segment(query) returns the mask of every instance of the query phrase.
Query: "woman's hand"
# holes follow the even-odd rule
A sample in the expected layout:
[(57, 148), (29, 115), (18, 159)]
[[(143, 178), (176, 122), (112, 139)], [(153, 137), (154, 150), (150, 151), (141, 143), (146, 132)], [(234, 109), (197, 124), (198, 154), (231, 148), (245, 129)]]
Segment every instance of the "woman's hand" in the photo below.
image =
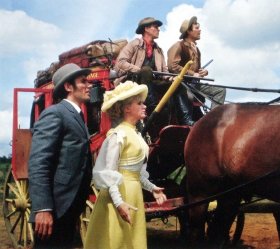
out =
[(138, 209), (135, 207), (134, 207), (127, 203), (124, 202), (118, 206), (117, 209), (122, 219), (127, 222), (131, 225), (132, 224), (131, 220), (130, 211), (131, 210), (137, 211)]
[(156, 187), (155, 187), (152, 192), (153, 195), (156, 200), (156, 201), (158, 205), (162, 205), (167, 199), (165, 194), (163, 192), (164, 188)]

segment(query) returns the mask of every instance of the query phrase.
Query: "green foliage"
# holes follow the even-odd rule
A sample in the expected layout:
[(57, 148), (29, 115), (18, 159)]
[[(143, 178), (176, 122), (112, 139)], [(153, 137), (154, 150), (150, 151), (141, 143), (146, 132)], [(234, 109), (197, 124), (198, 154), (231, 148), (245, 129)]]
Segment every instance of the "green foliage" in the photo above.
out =
[(169, 175), (168, 174), (167, 179), (171, 179), (171, 180), (175, 181), (176, 184), (180, 185), (183, 179), (186, 175), (186, 169), (184, 165), (182, 165), (174, 171)]
[(1, 157), (0, 158), (0, 164), (3, 163), (11, 163), (11, 158), (9, 157), (3, 156)]
[(6, 173), (7, 174), (10, 167), (11, 166), (9, 161), (8, 161), (4, 163), (2, 162), (0, 162), (0, 196), (2, 200), (4, 189), (4, 185), (6, 177)]

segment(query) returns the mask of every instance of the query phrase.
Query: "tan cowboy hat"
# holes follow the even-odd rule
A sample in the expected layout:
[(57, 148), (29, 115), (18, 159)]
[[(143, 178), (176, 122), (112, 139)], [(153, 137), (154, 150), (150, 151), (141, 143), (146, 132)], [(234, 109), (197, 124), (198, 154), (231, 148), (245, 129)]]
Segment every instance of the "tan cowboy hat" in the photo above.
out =
[(120, 84), (114, 89), (110, 91), (106, 91), (104, 94), (104, 101), (101, 108), (102, 111), (105, 112), (111, 108), (116, 102), (125, 100), (126, 99), (133, 96), (140, 95), (142, 101), (143, 101), (147, 98), (148, 90), (147, 86), (142, 84), (140, 85), (135, 82), (130, 81), (126, 81), (126, 82)]
[(57, 94), (64, 84), (66, 82), (78, 76), (83, 75), (87, 75), (91, 73), (91, 70), (89, 69), (81, 68), (77, 65), (73, 63), (69, 63), (59, 68), (54, 74), (52, 78), (52, 79), (54, 86), (54, 94)]
[(184, 20), (180, 28), (181, 35), (180, 35), (179, 39), (183, 39), (184, 36), (186, 32), (190, 29), (193, 24), (197, 23), (197, 18), (198, 17), (194, 16), (190, 18), (192, 19), (188, 20), (189, 19)]
[(141, 20), (140, 21), (136, 30), (136, 34), (143, 34), (144, 28), (150, 25), (155, 24), (159, 26), (159, 27), (162, 26), (162, 22), (151, 17), (147, 17)]

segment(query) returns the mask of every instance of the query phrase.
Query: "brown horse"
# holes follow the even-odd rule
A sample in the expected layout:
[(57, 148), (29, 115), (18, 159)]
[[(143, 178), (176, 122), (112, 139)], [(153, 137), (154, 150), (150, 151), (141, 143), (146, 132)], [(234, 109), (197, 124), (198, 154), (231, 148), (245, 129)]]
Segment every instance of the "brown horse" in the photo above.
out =
[[(213, 240), (218, 240), (227, 238), (230, 227), (237, 213), (239, 204), (242, 197), (254, 194), (276, 201), (280, 201), (280, 184), (279, 177), (261, 177), (270, 172), (277, 172), (280, 168), (280, 105), (266, 105), (249, 103), (247, 104), (229, 104), (218, 107), (211, 111), (196, 123), (190, 132), (187, 138), (184, 151), (187, 168), (187, 181), (188, 197), (190, 203), (202, 200), (208, 197), (244, 183), (253, 181), (253, 183), (218, 200), (216, 216), (208, 228), (208, 237)], [(205, 224), (208, 204), (205, 204), (189, 209), (189, 216), (190, 236), (188, 240), (193, 241), (204, 239), (205, 233)], [(262, 178), (260, 179), (254, 182), (258, 178)]]

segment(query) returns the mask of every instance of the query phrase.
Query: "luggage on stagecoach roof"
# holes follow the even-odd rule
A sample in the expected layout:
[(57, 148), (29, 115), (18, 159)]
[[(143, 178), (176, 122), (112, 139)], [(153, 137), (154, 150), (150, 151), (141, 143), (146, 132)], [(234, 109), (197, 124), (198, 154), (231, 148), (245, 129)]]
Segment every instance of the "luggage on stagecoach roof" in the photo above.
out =
[(69, 63), (74, 63), (83, 68), (92, 67), (97, 63), (95, 59), (101, 58), (105, 58), (110, 56), (110, 60), (116, 59), (121, 50), (128, 42), (126, 39), (120, 39), (115, 41), (97, 40), (93, 41), (82, 46), (74, 48), (59, 55), (59, 61), (52, 63), (49, 67), (44, 70), (40, 70), (37, 72), (37, 76), (34, 82), (34, 86), (37, 88), (41, 86), (50, 82), (55, 71), (62, 66)]
[(37, 71), (37, 76), (35, 80), (34, 81), (34, 86), (37, 88), (45, 84), (50, 82), (55, 71), (61, 66), (59, 62), (57, 61), (58, 62), (53, 62), (49, 67), (44, 70), (41, 70)]
[(79, 65), (81, 67), (89, 67), (91, 62), (93, 58), (96, 58), (105, 56), (111, 56), (111, 59), (115, 59), (118, 55), (120, 51), (128, 42), (124, 39), (119, 39), (121, 40), (111, 41), (99, 40), (93, 41), (82, 46), (74, 48), (59, 55), (59, 61), (60, 61), (62, 65), (69, 63), (75, 63)]
[(88, 55), (95, 57), (105, 56), (106, 55), (110, 55), (114, 58), (118, 58), (117, 57), (121, 50), (128, 42), (126, 39), (118, 39), (120, 40), (110, 41), (104, 41), (98, 42), (89, 46), (88, 47)]

